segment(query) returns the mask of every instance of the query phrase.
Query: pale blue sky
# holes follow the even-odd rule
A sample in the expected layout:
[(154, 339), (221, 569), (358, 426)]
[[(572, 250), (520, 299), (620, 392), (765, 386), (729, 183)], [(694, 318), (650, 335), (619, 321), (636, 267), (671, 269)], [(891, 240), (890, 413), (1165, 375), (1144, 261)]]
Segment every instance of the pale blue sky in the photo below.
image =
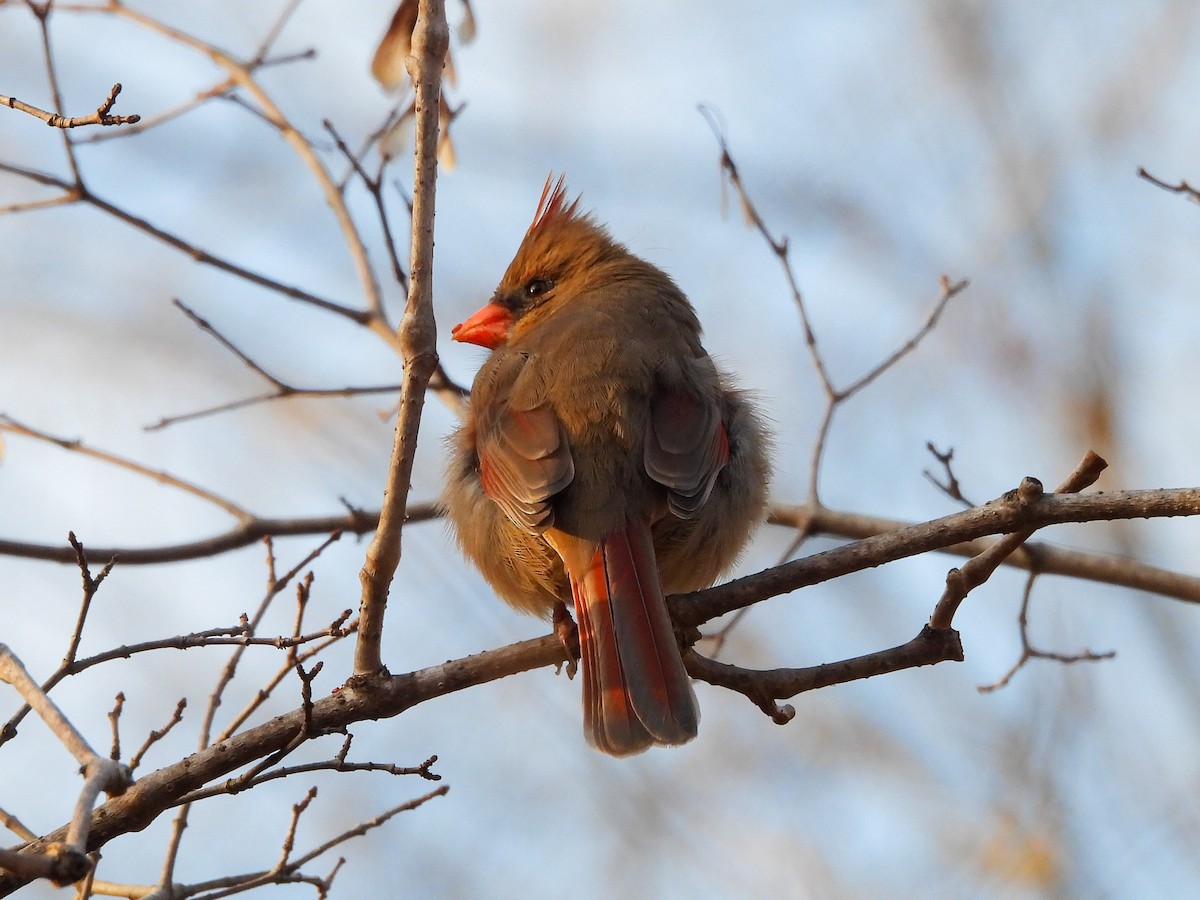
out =
[[(478, 41), (457, 51), (458, 171), (438, 184), (436, 299), (445, 368), (467, 382), (481, 353), (446, 341), (450, 327), (488, 297), (527, 225), (547, 171), (561, 171), (616, 237), (672, 274), (698, 307), (710, 350), (761, 396), (778, 434), (776, 501), (801, 502), (821, 399), (778, 264), (733, 207), (722, 217), (717, 148), (696, 103), (717, 107), (742, 174), (772, 229), (790, 237), (793, 263), (835, 378), (850, 381), (908, 336), (936, 298), (941, 274), (973, 281), (920, 351), (838, 414), (823, 475), (823, 498), (833, 507), (917, 520), (954, 509), (924, 478), (927, 439), (953, 448), (964, 491), (984, 501), (1031, 474), (1056, 483), (1090, 446), (1076, 412), (1101, 372), (1117, 405), (1108, 489), (1196, 484), (1200, 207), (1152, 188), (1135, 171), (1198, 182), (1200, 45), (1190, 4), (786, 3), (480, 2)], [(1003, 573), (969, 600), (959, 618), (968, 660), (801, 696), (793, 724), (776, 728), (742, 698), (701, 685), (702, 734), (690, 747), (615, 762), (588, 749), (580, 736), (577, 685), (534, 672), (355, 729), (357, 755), (413, 764), (436, 752), (451, 794), (347, 848), (339, 896), (554, 897), (1154, 897), (1200, 893), (1197, 836), (1197, 612), (1171, 601), (1050, 578), (1038, 582), (1032, 616), (1036, 640), (1050, 650), (1118, 649), (1116, 661), (1065, 668), (1038, 662), (996, 695), (977, 694), (1016, 659), (1021, 576)], [(6, 278), (0, 297), (0, 409), (34, 426), (151, 462), (268, 515), (309, 515), (377, 505), (391, 440), (384, 399), (290, 403), (144, 433), (147, 422), (260, 391), (260, 383), (170, 306), (179, 296), (280, 376), (321, 387), (396, 381), (399, 362), (372, 336), (186, 260), (92, 210), (59, 209), (0, 219)], [(226, 101), (142, 136), (80, 149), (94, 192), (239, 263), (354, 306), (362, 302), (342, 241), (310, 177), (271, 130)], [(227, 516), (147, 482), (11, 437), (0, 472), (0, 537), (142, 545), (201, 537), (229, 527)], [(949, 560), (928, 557), (764, 603), (730, 643), (727, 660), (757, 667), (815, 664), (904, 642), (925, 623)], [(500, 605), (435, 523), (411, 527), (389, 614), (386, 660), (395, 673), (542, 633), (543, 626)], [(268, 71), (263, 82), (300, 128), (320, 142), (324, 117), (356, 144), (388, 107), (366, 70), (389, 5), (307, 2), (279, 40), (280, 52), (318, 47), (318, 59)], [(161, 569), (119, 568), (100, 594), (87, 651), (233, 622), (262, 592), (261, 548)], [(91, 110), (115, 80), (126, 85), (116, 111), (155, 114), (219, 79), (209, 61), (104, 17), (59, 15), (54, 30), (69, 113)], [(188, 695), (195, 719), (223, 654), (188, 652), (110, 666), (55, 693), (102, 747), (112, 693), (125, 689), (131, 743)], [(309, 785), (299, 781), (199, 807), (187, 835), (179, 877), (191, 881), (273, 863), (291, 805)], [(67, 568), (0, 558), (0, 636), (42, 675), (58, 664), (78, 599), (78, 574)], [(0, 804), (47, 830), (65, 820), (74, 766), (28, 736), (0, 749)], [(356, 775), (323, 781), (302, 841), (306, 846), (425, 789), (426, 784)], [(1137, 555), (1194, 573), (1197, 524), (1161, 522), (1048, 532), (1047, 539)], [(250, 53), (280, 3), (152, 3), (155, 14), (238, 53)], [(47, 105), (32, 20), (21, 4), (0, 5), (0, 92)], [(363, 545), (345, 539), (318, 562), (314, 620), (355, 605)], [(0, 158), (65, 173), (56, 135), (35, 120), (2, 110)], [(1042, 887), (988, 869), (1015, 833), (1047, 840), (1057, 855), (1059, 879)], [(106, 848), (105, 878), (153, 881), (165, 832), (159, 826)], [(435, 497), (449, 412), (431, 402), (416, 464), (414, 499)], [(766, 529), (738, 571), (769, 565), (790, 536)], [(365, 196), (351, 195), (383, 279), (387, 269)], [(0, 205), (41, 196), (27, 184), (0, 174)], [(187, 753), (191, 731), (166, 745), (152, 767)], [(303, 557), (315, 540), (280, 541), (286, 566)], [(328, 663), (319, 690), (334, 687), (341, 656)]]

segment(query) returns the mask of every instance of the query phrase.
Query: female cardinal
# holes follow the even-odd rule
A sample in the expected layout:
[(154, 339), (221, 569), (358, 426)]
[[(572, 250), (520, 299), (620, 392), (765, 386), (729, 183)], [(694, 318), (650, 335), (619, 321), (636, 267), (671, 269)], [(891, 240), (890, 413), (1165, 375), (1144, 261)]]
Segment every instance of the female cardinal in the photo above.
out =
[(574, 600), (582, 662), (585, 734), (595, 747), (616, 757), (637, 753), (653, 745), (681, 745), (697, 734), (699, 713), (663, 596), (709, 586), (736, 557), (764, 512), (769, 469), (764, 428), (743, 394), (731, 388), (700, 343), (701, 329), (692, 305), (667, 275), (614, 241), (591, 216), (578, 211), (579, 199), (567, 203), (562, 177), (552, 189), (548, 178), (532, 224), (489, 303), (453, 330), (453, 338), (493, 350), (474, 380), (468, 420), (452, 437), (454, 451), (444, 503), (463, 549), (505, 601), (522, 610), (564, 621), (567, 592)]

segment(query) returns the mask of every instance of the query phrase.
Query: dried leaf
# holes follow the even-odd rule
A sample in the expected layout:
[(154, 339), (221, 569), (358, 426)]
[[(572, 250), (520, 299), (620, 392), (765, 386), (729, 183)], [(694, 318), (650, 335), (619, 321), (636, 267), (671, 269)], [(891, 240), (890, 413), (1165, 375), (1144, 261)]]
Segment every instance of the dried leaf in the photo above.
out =
[(447, 173), (454, 171), (457, 165), (456, 153), (450, 134), (450, 127), (455, 114), (443, 96), (439, 106), (439, 138), (437, 151), (439, 166)]
[(447, 173), (451, 173), (457, 168), (457, 159), (452, 140), (448, 132), (443, 132), (439, 138), (437, 155), (440, 168)]
[(406, 59), (411, 51), (411, 40), (418, 13), (418, 0), (401, 0), (387, 31), (377, 49), (372, 62), (371, 71), (376, 80), (387, 90), (395, 90), (407, 80)]
[(466, 45), (472, 42), (476, 36), (477, 26), (475, 18), (469, 0), (462, 0), (464, 9), (464, 17), (458, 28), (458, 39), (462, 45)]

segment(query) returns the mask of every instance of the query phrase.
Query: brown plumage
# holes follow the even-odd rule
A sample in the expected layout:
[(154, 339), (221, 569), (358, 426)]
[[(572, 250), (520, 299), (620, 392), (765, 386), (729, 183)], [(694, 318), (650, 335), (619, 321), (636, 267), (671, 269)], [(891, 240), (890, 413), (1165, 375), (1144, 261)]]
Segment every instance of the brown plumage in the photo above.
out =
[(764, 428), (743, 394), (731, 388), (700, 344), (701, 328), (691, 304), (665, 273), (631, 254), (565, 195), (562, 178), (546, 185), (533, 222), (489, 304), (453, 330), (455, 338), (493, 349), (474, 381), (468, 421), (452, 437), (454, 451), (444, 503), (463, 549), (501, 596), (517, 609), (543, 616), (573, 598), (582, 654), (585, 735), (594, 746), (617, 757), (639, 752), (654, 744), (677, 745), (695, 737), (699, 715), (663, 597), (708, 586), (733, 562), (764, 512), (769, 469)]

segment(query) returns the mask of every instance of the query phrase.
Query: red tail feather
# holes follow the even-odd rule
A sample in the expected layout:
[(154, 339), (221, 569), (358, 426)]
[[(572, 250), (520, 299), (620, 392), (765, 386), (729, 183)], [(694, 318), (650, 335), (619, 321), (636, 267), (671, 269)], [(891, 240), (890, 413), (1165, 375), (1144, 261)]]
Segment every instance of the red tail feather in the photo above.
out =
[(649, 524), (644, 521), (633, 521), (602, 539), (581, 580), (572, 579), (582, 657), (584, 722), (587, 739), (600, 750), (619, 757), (643, 751), (652, 745), (678, 745), (691, 740), (697, 733), (699, 713), (689, 679), (681, 659), (660, 585)]

